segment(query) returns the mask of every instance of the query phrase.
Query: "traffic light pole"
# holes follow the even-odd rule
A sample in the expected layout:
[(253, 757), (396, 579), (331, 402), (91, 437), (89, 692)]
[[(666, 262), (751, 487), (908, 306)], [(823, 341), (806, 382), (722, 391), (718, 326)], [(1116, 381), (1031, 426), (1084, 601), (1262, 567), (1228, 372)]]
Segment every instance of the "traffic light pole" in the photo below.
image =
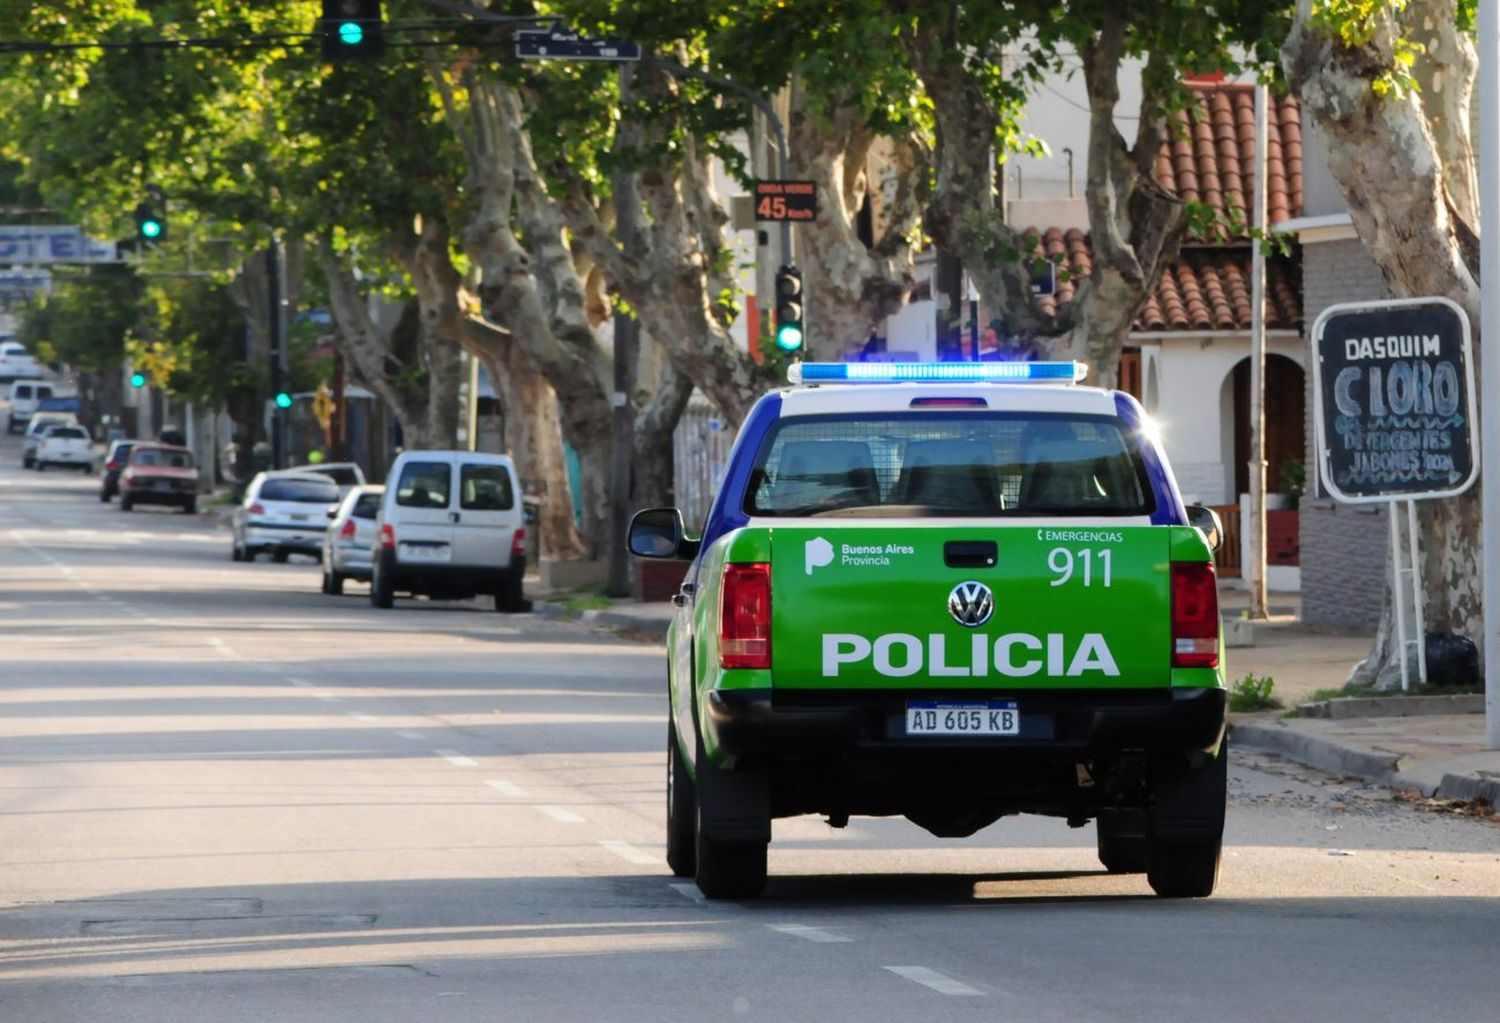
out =
[[(271, 395), (279, 395), (285, 387), (287, 362), (284, 260), (279, 237), (273, 232), (267, 255), (267, 287), (269, 302), (269, 323)], [(272, 404), (271, 435), (272, 469), (285, 468), (286, 448), (285, 412), (273, 399)]]

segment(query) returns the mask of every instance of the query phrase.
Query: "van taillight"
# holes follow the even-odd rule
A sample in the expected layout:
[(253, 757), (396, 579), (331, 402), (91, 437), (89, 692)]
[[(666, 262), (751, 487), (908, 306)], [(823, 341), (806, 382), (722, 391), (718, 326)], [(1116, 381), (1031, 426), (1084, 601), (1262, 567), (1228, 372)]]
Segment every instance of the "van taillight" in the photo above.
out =
[(389, 524), (382, 524), (380, 528), (380, 540), (382, 548), (396, 548), (396, 540), (393, 527)]
[(766, 563), (729, 564), (724, 568), (720, 617), (720, 665), (724, 668), (768, 669), (771, 665), (771, 614), (770, 565)]
[(1171, 568), (1171, 611), (1172, 667), (1213, 668), (1218, 666), (1218, 650), (1220, 626), (1215, 572), (1212, 563), (1172, 563)]
[(346, 519), (340, 530), (339, 534), (342, 539), (352, 539), (356, 538), (357, 528), (355, 523), (351, 517), (350, 519)]
[(511, 547), (511, 554), (512, 558), (524, 557), (525, 549), (526, 533), (524, 528), (518, 528), (514, 531)]

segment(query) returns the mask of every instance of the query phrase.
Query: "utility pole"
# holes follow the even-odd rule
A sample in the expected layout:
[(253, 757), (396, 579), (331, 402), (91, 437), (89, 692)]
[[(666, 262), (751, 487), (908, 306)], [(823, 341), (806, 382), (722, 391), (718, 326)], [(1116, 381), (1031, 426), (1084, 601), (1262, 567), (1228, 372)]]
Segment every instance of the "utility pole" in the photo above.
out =
[(1255, 86), (1255, 160), (1253, 184), (1252, 281), (1251, 312), (1250, 455), (1248, 464), (1250, 495), (1249, 534), (1249, 555), (1250, 617), (1257, 620), (1269, 617), (1267, 584), (1266, 545), (1266, 476), (1264, 395), (1265, 387), (1265, 260), (1261, 245), (1267, 226), (1267, 199), (1266, 170), (1268, 89), (1263, 83)]
[(630, 494), (633, 456), (634, 410), (630, 398), (635, 382), (640, 326), (634, 315), (616, 308), (614, 334), (614, 377), (612, 443), (610, 481), (610, 527), (608, 596), (623, 597), (630, 594), (629, 561), (627, 538), (630, 515)]
[[(1483, 641), (1487, 747), (1500, 750), (1500, 608), (1500, 565), (1494, 552), (1500, 551), (1500, 469), (1496, 460), (1500, 452), (1500, 353), (1493, 348), (1500, 339), (1500, 296), (1493, 287), (1479, 289), (1481, 302), (1480, 341), (1492, 346), (1490, 354), (1480, 360), (1481, 381), (1479, 406), (1481, 410), (1481, 521), (1483, 560)], [(1478, 117), (1474, 132), (1479, 141), (1479, 203), (1481, 214), (1481, 267), (1500, 267), (1500, 9), (1494, 1), (1478, 4), (1476, 45), (1478, 60)]]
[[(271, 386), (273, 398), (284, 392), (287, 375), (287, 332), (285, 294), (284, 259), (279, 238), (273, 231), (267, 255), (267, 288), (269, 299), (269, 327)], [(271, 428), (272, 469), (284, 468), (286, 463), (286, 421), (285, 412), (277, 401), (273, 400)]]

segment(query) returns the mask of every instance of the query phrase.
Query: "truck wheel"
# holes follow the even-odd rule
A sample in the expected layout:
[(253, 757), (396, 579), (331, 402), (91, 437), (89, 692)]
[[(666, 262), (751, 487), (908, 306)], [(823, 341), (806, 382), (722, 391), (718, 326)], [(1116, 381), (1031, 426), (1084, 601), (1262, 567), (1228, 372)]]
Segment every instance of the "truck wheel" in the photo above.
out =
[(1160, 767), (1152, 785), (1154, 801), (1151, 813), (1147, 879), (1156, 895), (1169, 898), (1203, 898), (1212, 894), (1218, 878), (1227, 792), (1227, 740), (1212, 760), (1196, 769), (1186, 764)]
[[(767, 882), (767, 857), (770, 834), (769, 792), (766, 778), (760, 774), (721, 770), (711, 763), (703, 752), (700, 739), (698, 757), (698, 776), (695, 780), (695, 877), (697, 886), (708, 899), (748, 899), (760, 894)], [(727, 825), (730, 835), (710, 836), (714, 821), (722, 828)]]
[(376, 557), (373, 567), (369, 598), (372, 606), (379, 609), (388, 609), (393, 606), (394, 598), (394, 586), (389, 571), (382, 568), (386, 559), (382, 553)]
[(694, 818), (696, 799), (694, 782), (688, 772), (677, 741), (675, 723), (669, 720), (667, 760), (667, 823), (666, 860), (674, 875), (680, 877), (694, 876), (695, 868), (695, 825)]
[(342, 595), (343, 589), (344, 577), (340, 574), (332, 571), (325, 566), (323, 574), (322, 592), (327, 595)]
[(711, 899), (748, 899), (759, 895), (766, 885), (768, 874), (768, 843), (761, 842), (743, 843), (728, 843), (707, 839), (699, 827), (696, 844), (696, 884), (705, 897)]
[(1121, 819), (1122, 815), (1111, 813), (1101, 813), (1096, 824), (1097, 852), (1102, 865), (1112, 874), (1143, 873), (1148, 869), (1148, 841), (1138, 825), (1132, 829)]
[(524, 597), (522, 576), (514, 572), (507, 572), (500, 583), (494, 595), (495, 611), (501, 613), (525, 613), (532, 611), (532, 602)]

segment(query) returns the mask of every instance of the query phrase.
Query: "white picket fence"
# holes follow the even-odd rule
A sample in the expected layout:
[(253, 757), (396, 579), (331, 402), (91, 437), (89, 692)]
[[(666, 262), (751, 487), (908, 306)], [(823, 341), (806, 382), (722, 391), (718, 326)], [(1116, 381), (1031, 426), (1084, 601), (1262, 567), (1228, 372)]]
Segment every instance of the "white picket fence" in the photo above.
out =
[(710, 402), (695, 392), (678, 423), (673, 437), (674, 455), (675, 503), (682, 511), (690, 530), (699, 531), (705, 522), (726, 465), (734, 434)]

